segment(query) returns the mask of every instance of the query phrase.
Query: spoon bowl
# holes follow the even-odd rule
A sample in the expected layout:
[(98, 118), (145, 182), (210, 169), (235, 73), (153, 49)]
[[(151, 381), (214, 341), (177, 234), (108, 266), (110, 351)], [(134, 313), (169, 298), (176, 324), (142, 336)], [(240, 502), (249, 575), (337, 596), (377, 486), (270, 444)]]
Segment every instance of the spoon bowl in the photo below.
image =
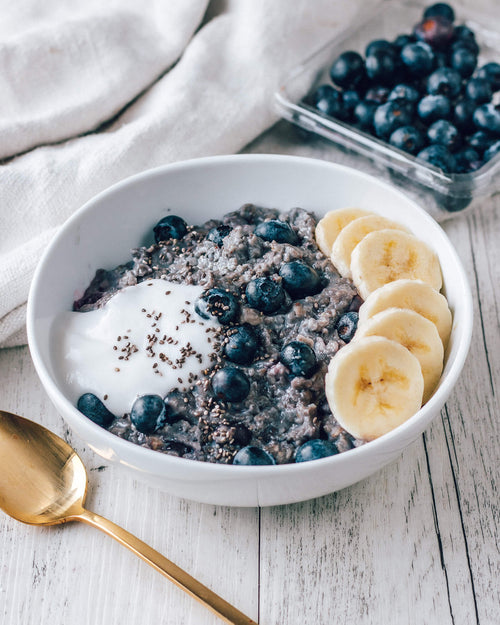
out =
[(76, 452), (62, 439), (45, 428), (29, 420), (0, 410), (0, 508), (15, 519), (28, 524), (41, 525), (50, 525), (63, 523), (82, 511), (87, 489), (87, 477), (85, 467)]
[(84, 465), (74, 449), (58, 436), (42, 426), (25, 418), (0, 410), (0, 509), (18, 521), (34, 525), (52, 525), (73, 521), (81, 521), (101, 530), (125, 546), (221, 618), (224, 622), (234, 625), (256, 625), (256, 623), (159, 553), (116, 524), (84, 508), (87, 486), (87, 475)]

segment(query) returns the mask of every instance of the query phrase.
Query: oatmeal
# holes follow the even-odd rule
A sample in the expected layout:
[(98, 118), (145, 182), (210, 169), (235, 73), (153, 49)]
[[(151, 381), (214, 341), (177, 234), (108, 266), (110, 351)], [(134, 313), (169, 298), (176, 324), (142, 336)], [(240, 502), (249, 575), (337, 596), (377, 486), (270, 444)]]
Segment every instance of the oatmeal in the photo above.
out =
[[(112, 322), (104, 334), (109, 336), (102, 346), (102, 359), (85, 355), (77, 369), (84, 367), (84, 362), (102, 361), (109, 369), (104, 373), (100, 364), (71, 381), (79, 393), (98, 397), (100, 416), (94, 419), (117, 435), (139, 445), (165, 453), (203, 461), (242, 464), (283, 463), (296, 462), (299, 450), (303, 457), (305, 444), (325, 447), (330, 455), (360, 444), (336, 423), (325, 398), (324, 379), (331, 358), (345, 342), (338, 336), (345, 331), (345, 313), (357, 311), (361, 300), (351, 281), (341, 277), (315, 243), (316, 220), (313, 214), (297, 207), (285, 213), (248, 204), (218, 220), (211, 220), (200, 226), (187, 226), (180, 217), (170, 216), (155, 226), (156, 244), (132, 250), (132, 260), (111, 270), (100, 269), (70, 315), (85, 318), (104, 313), (116, 298), (140, 287), (145, 292), (158, 289), (159, 297), (143, 305), (134, 302), (132, 317), (123, 317), (119, 328)], [(183, 361), (179, 351), (167, 351), (176, 340), (190, 356)], [(172, 291), (189, 287), (195, 290), (188, 297), (184, 292), (174, 300)], [(148, 377), (135, 376), (136, 367), (148, 370)], [(144, 396), (160, 396), (163, 401), (144, 400)], [(79, 407), (92, 419), (92, 410), (86, 411), (82, 402)]]

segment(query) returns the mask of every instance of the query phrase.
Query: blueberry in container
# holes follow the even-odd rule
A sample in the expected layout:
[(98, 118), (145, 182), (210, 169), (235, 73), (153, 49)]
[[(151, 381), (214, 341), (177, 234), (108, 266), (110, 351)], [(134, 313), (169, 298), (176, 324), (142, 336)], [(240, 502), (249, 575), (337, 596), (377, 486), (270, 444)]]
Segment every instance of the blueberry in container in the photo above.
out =
[[(500, 17), (450, 3), (436, 3), (453, 8), (451, 13), (432, 10), (437, 5), (427, 0), (388, 0), (372, 5), (360, 21), (329, 42), (293, 70), (276, 94), (276, 105), (281, 115), (302, 130), (332, 142), (345, 153), (349, 164), (389, 180), (420, 201), (436, 220), (442, 221), (467, 211), (500, 191)], [(436, 121), (440, 123), (427, 133)], [(390, 77), (384, 72), (389, 67)]]

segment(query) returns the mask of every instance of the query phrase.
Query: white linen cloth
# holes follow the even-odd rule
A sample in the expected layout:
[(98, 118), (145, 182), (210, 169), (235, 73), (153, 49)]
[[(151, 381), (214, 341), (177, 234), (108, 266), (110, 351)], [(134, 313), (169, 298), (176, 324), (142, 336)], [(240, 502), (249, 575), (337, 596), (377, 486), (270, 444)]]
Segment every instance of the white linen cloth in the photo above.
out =
[(25, 324), (26, 301), (34, 268), (47, 244), (64, 220), (96, 193), (127, 176), (158, 165), (194, 157), (237, 152), (279, 119), (273, 105), (273, 94), (285, 76), (295, 65), (351, 22), (362, 5), (361, 0), (218, 0), (88, 0), (84, 3), (70, 0), (6, 0), (0, 3), (0, 158), (4, 159), (0, 165), (0, 348), (26, 343)]

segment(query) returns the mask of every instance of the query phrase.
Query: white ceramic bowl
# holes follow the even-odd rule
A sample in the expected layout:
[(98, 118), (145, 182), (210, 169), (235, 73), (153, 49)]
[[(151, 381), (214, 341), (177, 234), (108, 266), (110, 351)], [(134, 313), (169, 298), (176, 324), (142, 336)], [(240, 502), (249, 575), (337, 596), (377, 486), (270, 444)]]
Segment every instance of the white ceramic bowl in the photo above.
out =
[[(462, 369), (469, 347), (472, 328), (472, 297), (461, 262), (444, 232), (428, 214), (407, 197), (388, 185), (352, 169), (322, 161), (297, 157), (262, 155), (240, 155), (197, 159), (166, 166), (137, 175), (114, 186), (91, 200), (64, 224), (48, 248), (36, 271), (29, 298), (27, 323), (29, 343), (34, 364), (47, 393), (66, 422), (97, 454), (110, 461), (115, 461), (135, 471), (136, 476), (177, 496), (213, 504), (240, 506), (263, 506), (291, 503), (323, 495), (341, 489), (367, 477), (398, 457), (407, 445), (421, 434), (442, 408)], [(71, 309), (75, 293), (85, 288), (99, 267), (111, 268), (129, 259), (129, 249), (143, 243), (155, 223), (163, 216), (167, 206), (190, 222), (196, 224), (238, 208), (247, 202), (284, 209), (300, 206), (313, 211), (319, 216), (329, 210), (347, 206), (356, 206), (377, 212), (404, 224), (434, 248), (439, 255), (444, 279), (444, 291), (453, 314), (453, 327), (443, 374), (438, 388), (427, 404), (402, 426), (372, 442), (344, 453), (312, 462), (274, 466), (245, 466), (221, 465), (182, 459), (139, 447), (108, 432), (82, 415), (63, 393), (54, 372), (49, 331), (52, 320), (61, 311)]]

